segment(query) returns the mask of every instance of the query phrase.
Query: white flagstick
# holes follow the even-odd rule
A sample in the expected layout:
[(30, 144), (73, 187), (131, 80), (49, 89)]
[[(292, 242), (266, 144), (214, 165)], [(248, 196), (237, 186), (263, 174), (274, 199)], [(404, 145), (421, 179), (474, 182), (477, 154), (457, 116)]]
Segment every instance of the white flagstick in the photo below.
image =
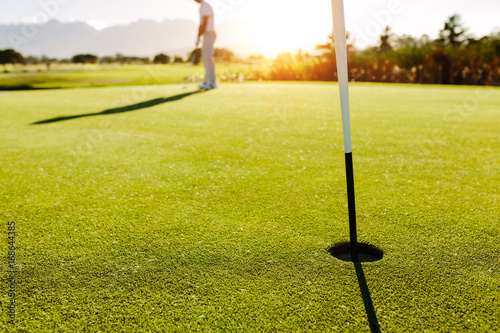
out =
[(340, 95), (343, 126), (344, 145), (345, 155), (348, 200), (350, 235), (351, 257), (352, 262), (358, 262), (357, 236), (356, 223), (354, 185), (352, 155), (352, 148), (350, 122), (348, 79), (347, 52), (347, 48), (345, 22), (343, 0), (332, 0), (332, 10), (334, 26), (334, 37), (338, 79)]

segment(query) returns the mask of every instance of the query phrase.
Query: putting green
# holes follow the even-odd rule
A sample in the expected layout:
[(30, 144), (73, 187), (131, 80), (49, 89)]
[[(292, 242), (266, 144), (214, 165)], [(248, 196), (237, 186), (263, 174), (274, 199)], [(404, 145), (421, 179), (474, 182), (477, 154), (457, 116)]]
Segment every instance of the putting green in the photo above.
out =
[(5, 331), (245, 331), (392, 331), (489, 332), (500, 328), (499, 224), (500, 202), (500, 92), (499, 88), (356, 84), (350, 86), (359, 241), (372, 243), (385, 251), (383, 260), (356, 265), (333, 258), (326, 250), (331, 244), (348, 240), (348, 230), (341, 120), (337, 85), (324, 83), (256, 83), (248, 84), (222, 84), (218, 90), (192, 94), (181, 85), (113, 87), (0, 93), (0, 220), (4, 223), (6, 241), (7, 221), (16, 221), (17, 301), (17, 322), (8, 324), (8, 243), (0, 242), (4, 282), (0, 327)]

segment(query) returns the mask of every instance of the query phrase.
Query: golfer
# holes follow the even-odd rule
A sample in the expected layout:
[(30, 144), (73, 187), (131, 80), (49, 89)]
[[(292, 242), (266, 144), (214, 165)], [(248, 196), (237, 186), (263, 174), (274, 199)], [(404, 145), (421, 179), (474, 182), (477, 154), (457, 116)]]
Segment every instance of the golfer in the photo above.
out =
[(203, 0), (194, 0), (200, 4), (200, 23), (196, 47), (198, 47), (201, 37), (203, 37), (202, 58), (205, 69), (205, 78), (203, 84), (198, 85), (201, 89), (208, 90), (217, 88), (216, 81), (214, 54), (214, 43), (216, 38), (216, 34), (214, 28), (214, 16), (212, 7), (208, 3)]

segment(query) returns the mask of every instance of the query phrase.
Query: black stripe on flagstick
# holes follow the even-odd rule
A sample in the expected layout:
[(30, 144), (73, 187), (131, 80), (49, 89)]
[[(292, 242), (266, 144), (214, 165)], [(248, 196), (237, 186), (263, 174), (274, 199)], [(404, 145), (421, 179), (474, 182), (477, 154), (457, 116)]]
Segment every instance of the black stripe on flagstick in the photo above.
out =
[(356, 220), (355, 201), (354, 184), (353, 167), (352, 152), (345, 154), (346, 170), (347, 189), (348, 199), (349, 221), (350, 235), (351, 257), (352, 262), (358, 262), (358, 254)]

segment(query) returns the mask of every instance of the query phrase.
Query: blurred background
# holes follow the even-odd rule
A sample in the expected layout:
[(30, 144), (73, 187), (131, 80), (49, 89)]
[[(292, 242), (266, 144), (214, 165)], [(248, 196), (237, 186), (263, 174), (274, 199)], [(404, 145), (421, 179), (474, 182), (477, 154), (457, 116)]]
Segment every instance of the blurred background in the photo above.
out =
[[(180, 64), (189, 61), (194, 47), (199, 19), (198, 4), (191, 0), (144, 0), (140, 4), (114, 0), (104, 1), (86, 0), (28, 0), (20, 2), (1, 0), (4, 10), (0, 15), (0, 68), (4, 73), (82, 69), (82, 65), (123, 65)], [(483, 84), (496, 85), (500, 80), (500, 26), (497, 15), (500, 10), (500, 3), (486, 0), (471, 1), (354, 0), (345, 3), (349, 48), (350, 80), (359, 81), (451, 84)], [(330, 81), (336, 79), (330, 1), (312, 2), (306, 4), (302, 1), (226, 0), (207, 0), (215, 10), (217, 32), (216, 57), (219, 79), (223, 81), (262, 80), (309, 80)], [(36, 87), (36, 82), (11, 83), (0, 80), (0, 89), (20, 87)], [(180, 81), (187, 74), (179, 71), (167, 81)], [(86, 66), (87, 71), (97, 66)]]

